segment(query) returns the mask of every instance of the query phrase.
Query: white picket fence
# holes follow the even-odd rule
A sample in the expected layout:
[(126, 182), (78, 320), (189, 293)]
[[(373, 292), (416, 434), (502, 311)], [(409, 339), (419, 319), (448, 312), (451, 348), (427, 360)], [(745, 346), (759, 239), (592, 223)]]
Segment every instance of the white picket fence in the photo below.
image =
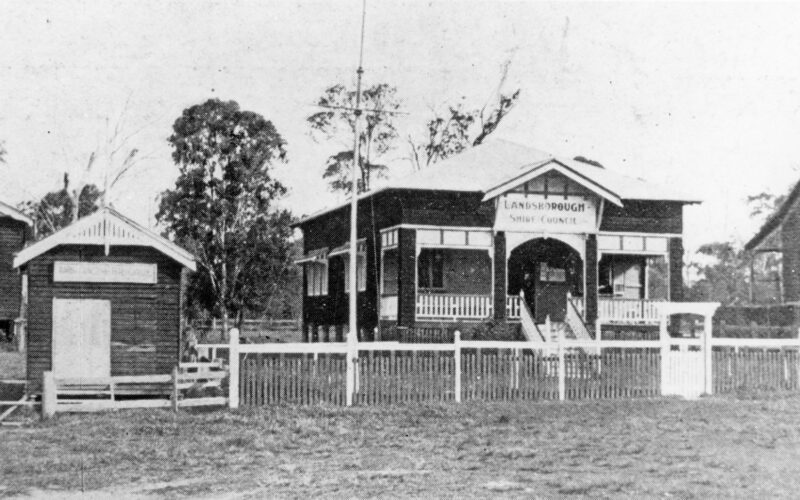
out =
[[(310, 355), (315, 357), (334, 354), (343, 355), (346, 359), (345, 393), (347, 405), (351, 405), (359, 383), (359, 357), (361, 353), (390, 353), (415, 352), (452, 353), (448, 357), (454, 365), (448, 375), (453, 377), (454, 401), (462, 401), (462, 353), (489, 350), (517, 353), (534, 351), (554, 360), (552, 366), (548, 364), (548, 371), (558, 378), (558, 400), (567, 399), (567, 379), (584, 368), (576, 365), (574, 355), (580, 353), (600, 356), (609, 349), (613, 352), (637, 352), (648, 350), (660, 353), (660, 394), (694, 398), (704, 394), (713, 394), (713, 354), (721, 351), (786, 350), (800, 354), (800, 339), (751, 339), (713, 338), (711, 330), (711, 320), (717, 304), (682, 304), (664, 305), (660, 319), (660, 340), (569, 340), (560, 335), (555, 341), (545, 345), (528, 341), (465, 341), (457, 331), (454, 343), (426, 344), (410, 344), (395, 342), (359, 342), (354, 339), (348, 342), (326, 343), (239, 344), (238, 332), (232, 330), (230, 344), (199, 345), (198, 349), (214, 359), (223, 349), (228, 351), (230, 378), (229, 404), (233, 409), (239, 405), (240, 362), (242, 355), (252, 354), (287, 355)], [(667, 315), (679, 313), (698, 314), (704, 316), (703, 333), (699, 338), (673, 338), (667, 332)], [(793, 378), (800, 372), (800, 367), (794, 367)], [(569, 356), (571, 361), (568, 369), (566, 361)]]

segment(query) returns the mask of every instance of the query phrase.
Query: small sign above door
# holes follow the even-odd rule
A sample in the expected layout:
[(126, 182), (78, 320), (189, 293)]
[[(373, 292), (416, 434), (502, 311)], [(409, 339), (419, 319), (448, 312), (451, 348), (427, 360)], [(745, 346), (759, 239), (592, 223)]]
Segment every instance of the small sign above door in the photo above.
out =
[(106, 283), (124, 283), (157, 284), (157, 264), (97, 262), (79, 262), (58, 261), (54, 263), (53, 282), (83, 282)]
[(565, 197), (530, 194), (507, 193), (498, 199), (495, 224), (495, 230), (530, 232), (576, 233), (586, 233), (595, 232), (597, 228), (597, 205), (594, 198), (581, 196), (571, 196)]

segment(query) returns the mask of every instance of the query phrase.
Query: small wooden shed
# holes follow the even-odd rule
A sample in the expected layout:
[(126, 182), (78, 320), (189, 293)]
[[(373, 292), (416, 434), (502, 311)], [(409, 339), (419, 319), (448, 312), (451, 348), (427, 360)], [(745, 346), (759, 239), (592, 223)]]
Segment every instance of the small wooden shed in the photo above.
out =
[(13, 331), (15, 322), (22, 313), (22, 280), (17, 270), (13, 268), (13, 256), (22, 249), (28, 237), (33, 223), (31, 219), (9, 205), (0, 200), (0, 337)]
[(27, 376), (31, 392), (40, 390), (43, 371), (52, 370), (56, 378), (88, 378), (127, 375), (168, 374), (178, 362), (180, 346), (182, 277), (184, 269), (195, 270), (194, 257), (188, 252), (110, 208), (105, 208), (18, 252), (13, 266), (22, 269), (28, 280), (28, 302)]

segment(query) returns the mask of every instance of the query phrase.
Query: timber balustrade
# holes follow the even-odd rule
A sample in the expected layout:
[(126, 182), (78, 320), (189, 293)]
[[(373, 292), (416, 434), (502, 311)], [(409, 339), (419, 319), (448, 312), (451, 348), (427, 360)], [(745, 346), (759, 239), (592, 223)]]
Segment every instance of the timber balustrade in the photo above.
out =
[(416, 307), (416, 319), (484, 319), (493, 316), (492, 296), (484, 295), (463, 295), (418, 293)]
[[(471, 295), (419, 293), (416, 300), (416, 317), (421, 320), (440, 319), (463, 319), (470, 320), (490, 318), (493, 313), (493, 304), (492, 297), (487, 295)], [(659, 319), (659, 307), (666, 301), (650, 299), (601, 298), (598, 301), (598, 314), (601, 322), (608, 323), (657, 324)], [(521, 318), (521, 296), (506, 296), (506, 318), (515, 320)], [(395, 319), (397, 314), (397, 297), (383, 297), (381, 315), (385, 319)], [(579, 314), (584, 315), (585, 303), (583, 297), (574, 297), (573, 303)]]
[[(658, 324), (660, 316), (660, 306), (667, 302), (663, 300), (647, 299), (628, 299), (620, 298), (598, 297), (598, 319), (603, 323), (615, 323), (654, 324)], [(576, 297), (571, 299), (582, 316), (585, 309), (585, 305), (584, 298), (580, 297)]]

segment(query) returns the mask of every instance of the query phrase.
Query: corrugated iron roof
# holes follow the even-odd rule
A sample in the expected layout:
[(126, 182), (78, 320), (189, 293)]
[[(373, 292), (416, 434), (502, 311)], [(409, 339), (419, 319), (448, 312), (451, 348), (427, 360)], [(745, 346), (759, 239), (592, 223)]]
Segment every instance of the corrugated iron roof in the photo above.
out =
[(30, 226), (34, 225), (32, 219), (13, 207), (1, 201), (0, 202), (0, 216), (5, 216), (26, 224)]
[[(580, 161), (557, 157), (530, 147), (502, 139), (492, 139), (481, 145), (471, 148), (460, 154), (405, 176), (397, 178), (378, 188), (358, 196), (363, 199), (389, 189), (428, 190), (486, 193), (548, 163), (558, 163), (617, 196), (622, 200), (674, 201), (688, 203), (698, 203), (702, 201), (670, 186), (652, 183), (639, 178), (631, 177)], [(303, 218), (298, 224), (308, 221), (349, 204), (346, 202), (320, 211)]]
[(13, 263), (13, 267), (19, 267), (32, 259), (60, 245), (69, 244), (103, 245), (112, 246), (124, 245), (152, 247), (181, 264), (192, 270), (196, 269), (195, 259), (193, 255), (174, 243), (149, 230), (110, 207), (107, 207), (96, 212), (21, 250), (16, 256)]
[(782, 223), (785, 218), (790, 212), (793, 207), (800, 196), (800, 181), (794, 185), (794, 186), (778, 209), (770, 216), (752, 239), (745, 244), (745, 250), (749, 251), (754, 249), (758, 246), (774, 232)]

